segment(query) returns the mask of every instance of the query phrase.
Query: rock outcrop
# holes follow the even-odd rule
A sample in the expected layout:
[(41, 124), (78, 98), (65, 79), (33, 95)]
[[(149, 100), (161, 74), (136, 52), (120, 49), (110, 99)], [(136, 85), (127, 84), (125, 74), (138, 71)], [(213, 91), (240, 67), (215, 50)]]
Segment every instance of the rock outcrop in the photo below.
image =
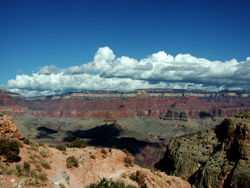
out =
[(24, 139), (24, 137), (19, 131), (14, 122), (13, 118), (11, 116), (5, 115), (0, 112), (0, 135), (4, 137), (11, 138)]
[(249, 160), (250, 154), (250, 136), (249, 132), (250, 126), (250, 111), (247, 111), (240, 114), (232, 116), (226, 119), (218, 126), (213, 129), (201, 131), (195, 134), (172, 138), (169, 143), (164, 158), (155, 166), (167, 172), (168, 175), (181, 176), (187, 180), (195, 187), (248, 187), (250, 184), (250, 164)]
[(161, 113), (163, 114), (159, 117), (162, 119), (165, 120), (177, 120), (184, 121), (188, 121), (188, 116), (186, 112), (181, 110), (177, 111), (179, 110), (172, 111), (174, 110), (169, 110), (165, 113)]

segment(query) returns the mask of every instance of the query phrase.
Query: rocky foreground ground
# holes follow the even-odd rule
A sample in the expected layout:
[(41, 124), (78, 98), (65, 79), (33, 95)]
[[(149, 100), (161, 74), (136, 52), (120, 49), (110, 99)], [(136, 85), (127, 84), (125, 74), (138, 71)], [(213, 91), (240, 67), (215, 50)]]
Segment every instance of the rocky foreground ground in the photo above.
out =
[[(190, 187), (189, 183), (181, 178), (172, 176), (167, 176), (165, 173), (155, 169), (148, 169), (139, 167), (133, 163), (133, 157), (125, 151), (122, 151), (117, 149), (90, 147), (89, 146), (82, 148), (52, 148), (45, 144), (39, 144), (25, 139), (22, 141), (17, 141), (20, 148), (19, 156), (20, 156), (19, 161), (8, 161), (9, 159), (1, 152), (5, 146), (0, 146), (0, 152), (1, 156), (0, 167), (0, 187), (66, 187), (75, 188), (86, 187), (91, 184), (99, 181), (104, 178), (117, 182), (122, 182), (126, 185), (130, 185), (136, 187), (150, 187), (154, 188), (167, 187)], [(9, 119), (9, 122), (5, 121), (1, 121), (0, 127), (3, 132), (8, 132), (4, 139), (10, 138), (23, 139), (20, 135), (22, 135), (13, 128), (14, 123), (12, 118), (2, 115), (1, 118)], [(69, 157), (75, 156), (77, 164), (71, 161), (71, 163), (67, 162)], [(11, 125), (13, 129), (9, 129), (7, 125)]]

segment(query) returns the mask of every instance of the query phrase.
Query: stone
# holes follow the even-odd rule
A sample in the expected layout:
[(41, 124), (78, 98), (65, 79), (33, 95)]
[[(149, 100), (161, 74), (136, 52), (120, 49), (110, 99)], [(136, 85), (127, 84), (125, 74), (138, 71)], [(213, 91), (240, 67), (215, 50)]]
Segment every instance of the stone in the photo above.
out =
[(250, 164), (249, 160), (250, 152), (250, 136), (249, 132), (250, 126), (250, 110), (236, 115), (235, 115), (225, 119), (220, 125), (210, 130), (206, 130), (190, 135), (185, 135), (180, 137), (172, 138), (168, 144), (164, 158), (155, 166), (162, 170), (164, 170), (167, 174), (182, 177), (190, 182), (193, 187), (245, 187), (247, 188), (250, 183)]

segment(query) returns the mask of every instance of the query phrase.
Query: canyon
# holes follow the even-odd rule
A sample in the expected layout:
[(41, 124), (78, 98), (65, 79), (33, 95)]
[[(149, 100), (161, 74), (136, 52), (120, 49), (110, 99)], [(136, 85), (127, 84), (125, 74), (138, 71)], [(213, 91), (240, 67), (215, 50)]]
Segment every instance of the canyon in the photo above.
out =
[(69, 142), (77, 138), (82, 138), (86, 140), (88, 144), (95, 146), (114, 147), (127, 150), (135, 156), (135, 162), (142, 166), (151, 167), (163, 157), (168, 141), (173, 137), (192, 133), (206, 129), (210, 129), (217, 125), (226, 117), (246, 110), (250, 110), (250, 91), (230, 91), (226, 90), (219, 92), (215, 92), (180, 90), (154, 89), (148, 89), (146, 90), (137, 90), (126, 93), (115, 91), (94, 91), (74, 92), (64, 93), (60, 95), (25, 98), (18, 94), (9, 92), (6, 90), (0, 90), (0, 111), (6, 114), (12, 115), (17, 126), (24, 136), (43, 142), (54, 144), (62, 142)]

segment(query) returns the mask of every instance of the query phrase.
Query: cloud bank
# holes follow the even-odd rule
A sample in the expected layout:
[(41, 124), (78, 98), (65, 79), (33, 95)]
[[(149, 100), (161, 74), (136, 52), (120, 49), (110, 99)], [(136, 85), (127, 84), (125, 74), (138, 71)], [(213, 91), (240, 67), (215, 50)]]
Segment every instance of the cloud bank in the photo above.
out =
[(245, 61), (240, 62), (235, 59), (223, 62), (221, 61), (213, 61), (203, 58), (198, 58), (188, 54), (178, 54), (175, 57), (162, 51), (153, 54), (143, 59), (139, 60), (124, 56), (116, 57), (112, 50), (108, 47), (100, 47), (97, 51), (92, 61), (78, 66), (74, 66), (64, 69), (59, 68), (53, 65), (47, 66), (40, 68), (38, 72), (33, 73), (31, 76), (23, 74), (17, 75), (16, 78), (8, 81), (7, 87), (10, 91), (19, 93), (25, 96), (50, 95), (60, 93), (67, 91), (96, 90), (111, 90), (130, 91), (135, 89), (152, 88), (192, 89), (215, 90), (219, 90), (223, 88), (240, 89), (250, 89), (250, 57), (247, 57)]

